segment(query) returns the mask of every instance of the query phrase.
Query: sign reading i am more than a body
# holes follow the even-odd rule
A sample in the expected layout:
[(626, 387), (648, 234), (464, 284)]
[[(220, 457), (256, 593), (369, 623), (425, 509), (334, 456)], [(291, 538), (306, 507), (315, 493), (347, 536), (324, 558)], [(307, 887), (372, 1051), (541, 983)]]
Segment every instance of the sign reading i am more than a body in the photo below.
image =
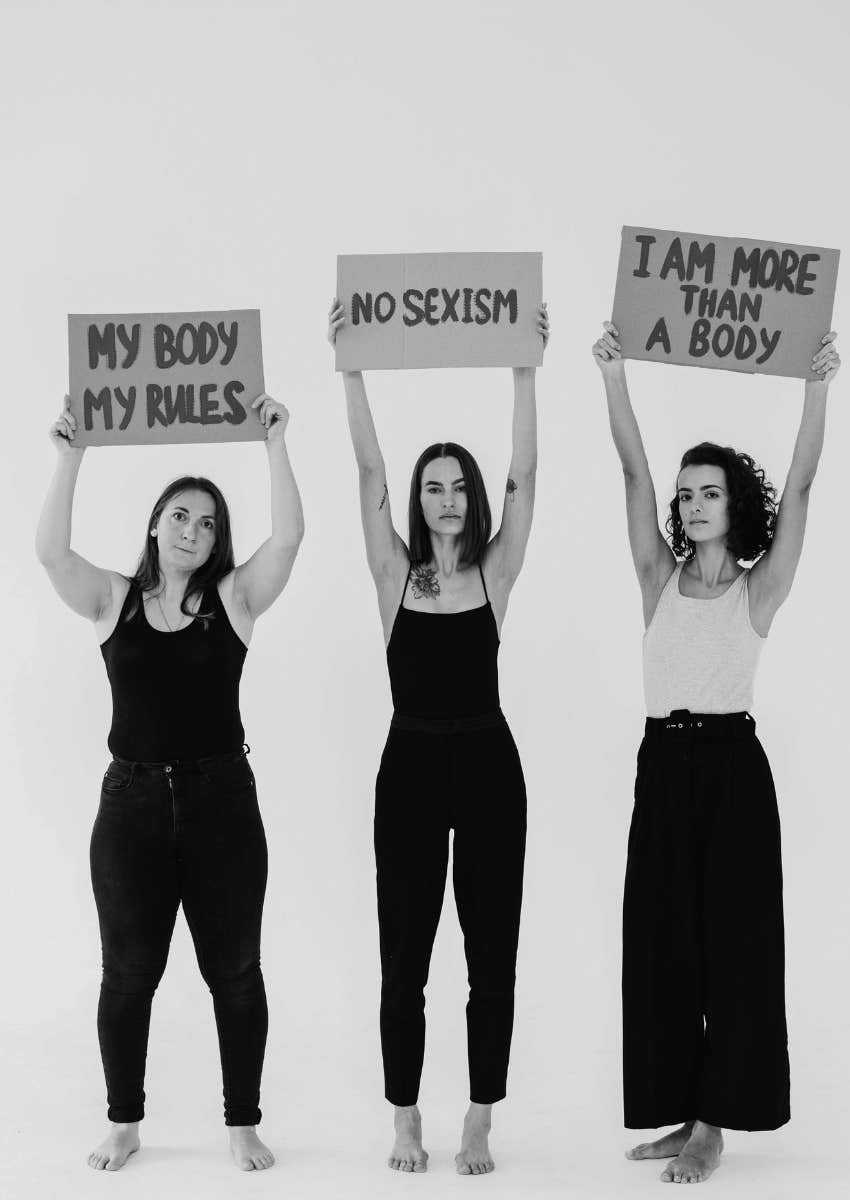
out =
[(267, 433), (250, 403), (264, 390), (259, 310), (150, 314), (68, 315), (71, 409), (77, 421), (75, 445), (159, 444), (264, 440)]
[(830, 330), (839, 256), (838, 250), (775, 242), (709, 236), (637, 227), (623, 227), (612, 321), (618, 330), (623, 357), (800, 378), (812, 378), (811, 362), (824, 334)]
[(345, 308), (346, 322), (336, 337), (336, 370), (448, 367), (537, 366), (542, 362), (543, 342), (536, 328), (538, 307), (542, 297), (542, 255), (538, 253), (437, 253), (411, 254), (339, 255), (337, 261), (337, 296)]

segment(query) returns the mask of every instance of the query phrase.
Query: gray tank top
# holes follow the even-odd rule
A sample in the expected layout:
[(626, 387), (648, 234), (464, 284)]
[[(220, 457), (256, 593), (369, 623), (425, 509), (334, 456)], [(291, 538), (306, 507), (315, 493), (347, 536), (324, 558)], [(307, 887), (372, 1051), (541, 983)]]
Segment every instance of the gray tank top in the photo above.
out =
[(764, 639), (753, 629), (749, 616), (748, 569), (744, 570), (722, 595), (713, 599), (698, 599), (680, 595), (679, 584), (683, 563), (678, 563), (661, 594), (655, 611), (643, 638), (643, 675), (647, 716), (664, 718), (677, 708), (699, 713), (720, 714), (752, 710), (755, 671)]

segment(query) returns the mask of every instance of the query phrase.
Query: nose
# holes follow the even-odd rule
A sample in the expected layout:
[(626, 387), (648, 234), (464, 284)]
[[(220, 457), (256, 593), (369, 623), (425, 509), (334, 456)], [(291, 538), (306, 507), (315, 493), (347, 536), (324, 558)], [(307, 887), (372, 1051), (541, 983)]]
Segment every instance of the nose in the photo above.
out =
[(196, 536), (194, 528), (187, 523), (182, 533), (182, 539), (187, 540), (194, 541)]

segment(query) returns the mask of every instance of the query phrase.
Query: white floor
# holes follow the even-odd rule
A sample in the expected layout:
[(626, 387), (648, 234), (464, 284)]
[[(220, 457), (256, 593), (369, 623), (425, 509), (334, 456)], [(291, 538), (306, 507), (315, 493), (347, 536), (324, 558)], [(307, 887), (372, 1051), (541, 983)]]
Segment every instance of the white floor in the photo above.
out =
[[(536, 1111), (527, 1098), (511, 1098), (496, 1109), (492, 1145), (498, 1166), (495, 1174), (475, 1181), (456, 1176), (452, 1162), (464, 1106), (441, 1107), (432, 1089), (422, 1103), (430, 1168), (425, 1176), (398, 1175), (383, 1165), (391, 1142), (390, 1111), (378, 1095), (359, 1097), (351, 1090), (331, 1102), (316, 1094), (302, 1062), (294, 1073), (299, 1083), (287, 1092), (279, 1078), (269, 1080), (262, 1132), (277, 1156), (277, 1165), (268, 1172), (238, 1173), (230, 1162), (215, 1089), (215, 1062), (198, 1070), (198, 1052), (209, 1058), (210, 1045), (159, 1047), (148, 1064), (156, 1078), (149, 1096), (149, 1114), (142, 1127), (143, 1148), (119, 1174), (94, 1173), (85, 1164), (86, 1155), (105, 1128), (97, 1065), (91, 1062), (89, 1037), (70, 1047), (48, 1031), (22, 1030), (14, 1040), (14, 1051), (3, 1069), (1, 1194), (4, 1200), (73, 1200), (77, 1197), (113, 1195), (150, 1200), (284, 1195), (291, 1198), (358, 1197), (370, 1200), (411, 1195), (450, 1198), (484, 1190), (490, 1198), (600, 1197), (609, 1200), (665, 1194), (658, 1179), (662, 1163), (628, 1163), (621, 1152), (632, 1141), (643, 1140), (617, 1127), (611, 1116), (554, 1105)], [(773, 1134), (728, 1133), (724, 1164), (708, 1185), (711, 1195), (789, 1200), (846, 1193), (850, 1172), (844, 1148), (833, 1135), (821, 1141), (811, 1112)], [(189, 1098), (183, 1113), (174, 1093), (182, 1086)], [(167, 1095), (162, 1090), (168, 1068), (173, 1068)], [(196, 1100), (210, 1090), (201, 1112)], [(182, 1076), (178, 1060), (190, 1069)]]

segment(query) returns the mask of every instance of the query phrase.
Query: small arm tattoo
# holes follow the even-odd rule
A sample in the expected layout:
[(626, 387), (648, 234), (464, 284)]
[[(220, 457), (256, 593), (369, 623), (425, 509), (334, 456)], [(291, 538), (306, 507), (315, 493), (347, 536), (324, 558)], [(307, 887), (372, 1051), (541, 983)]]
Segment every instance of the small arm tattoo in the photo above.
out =
[(440, 594), (440, 586), (435, 568), (424, 565), (420, 565), (412, 569), (411, 574), (412, 589), (414, 599), (427, 599), (434, 598)]
[(510, 477), (507, 478), (506, 490), (512, 502), (514, 501), (514, 495), (518, 488), (517, 483)]
[(378, 511), (381, 511), (388, 498), (388, 491), (387, 484), (385, 483), (381, 500), (378, 506)]

